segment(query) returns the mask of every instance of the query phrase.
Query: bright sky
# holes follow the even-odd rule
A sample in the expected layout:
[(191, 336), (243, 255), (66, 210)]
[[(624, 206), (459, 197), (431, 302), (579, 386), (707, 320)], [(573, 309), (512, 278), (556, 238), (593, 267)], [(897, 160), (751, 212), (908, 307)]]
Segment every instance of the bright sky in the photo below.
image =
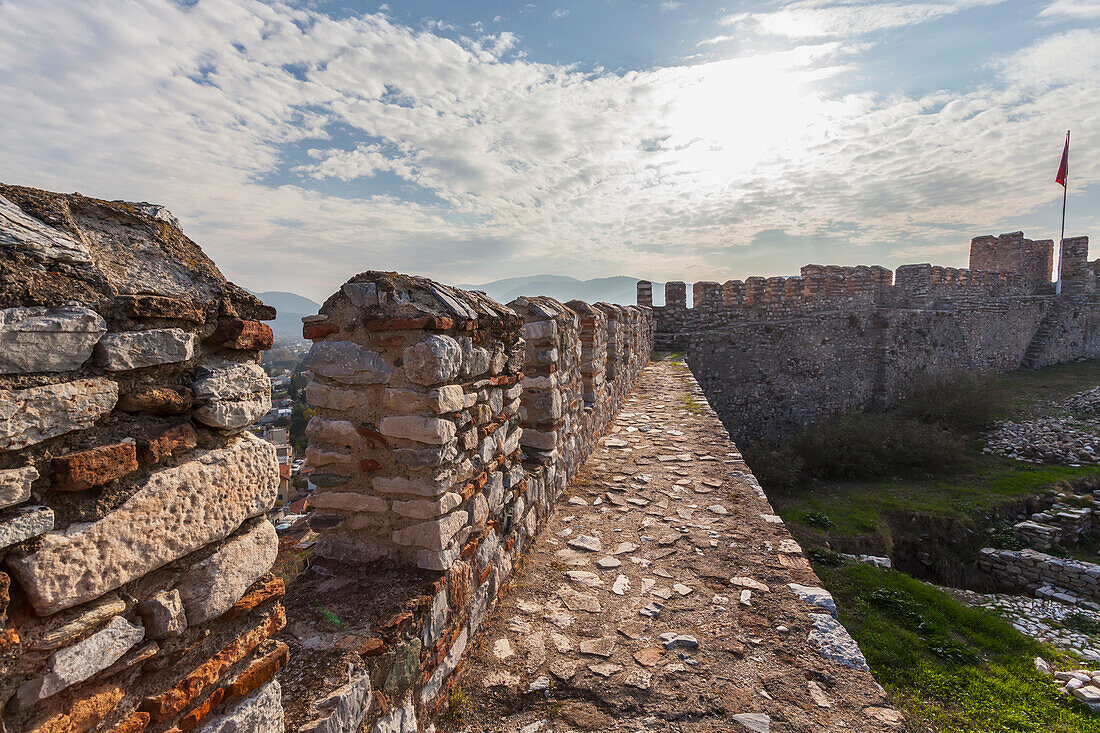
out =
[(388, 268), (460, 283), (545, 273), (587, 278), (624, 274), (660, 280), (710, 280), (793, 273), (805, 262), (887, 265), (926, 261), (965, 267), (970, 236), (1021, 229), (1034, 238), (1057, 238), (1062, 190), (1053, 181), (1066, 129), (1073, 129), (1068, 234), (1100, 234), (1100, 0), (923, 0), (888, 2), (638, 2), (591, 0), (519, 3), (441, 0), (410, 2), (257, 2), (245, 0), (0, 0), (0, 181), (167, 205), (232, 280), (256, 290), (289, 290), (321, 300), (357, 271)]

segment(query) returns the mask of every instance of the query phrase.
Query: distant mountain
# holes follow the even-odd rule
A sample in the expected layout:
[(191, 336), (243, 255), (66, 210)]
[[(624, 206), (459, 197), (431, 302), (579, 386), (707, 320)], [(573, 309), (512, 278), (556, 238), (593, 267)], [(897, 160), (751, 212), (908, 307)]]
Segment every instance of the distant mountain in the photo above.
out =
[(321, 306), (310, 299), (293, 293), (281, 291), (267, 291), (253, 293), (265, 303), (277, 309), (277, 318), (269, 323), (278, 341), (295, 341), (302, 340), (302, 316), (316, 314)]
[[(582, 281), (571, 277), (551, 275), (536, 275), (527, 277), (508, 278), (483, 284), (464, 284), (457, 286), (469, 290), (481, 290), (500, 302), (506, 303), (520, 296), (545, 295), (563, 302), (576, 299), (591, 303), (600, 301), (627, 305), (636, 304), (636, 285), (638, 278), (619, 276), (586, 280)], [(662, 304), (658, 297), (663, 293), (663, 284), (654, 283), (655, 303)]]

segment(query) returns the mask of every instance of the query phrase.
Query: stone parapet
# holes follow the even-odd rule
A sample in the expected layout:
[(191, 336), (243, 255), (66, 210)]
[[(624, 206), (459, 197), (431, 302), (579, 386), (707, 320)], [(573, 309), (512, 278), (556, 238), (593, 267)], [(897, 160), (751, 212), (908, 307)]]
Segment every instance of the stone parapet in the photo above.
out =
[(269, 638), (284, 625), (280, 584), (270, 573), (279, 543), (266, 514), (275, 502), (279, 477), (274, 448), (245, 431), (270, 408), (270, 380), (258, 364), (259, 350), (270, 347), (272, 309), (228, 281), (160, 208), (0, 185), (0, 506), (0, 551), (8, 574), (0, 572), (0, 686), (6, 730), (39, 733), (82, 730), (127, 731), (207, 730), (219, 720), (264, 715), (256, 731), (282, 731), (282, 708), (273, 677), (285, 661), (286, 647)]

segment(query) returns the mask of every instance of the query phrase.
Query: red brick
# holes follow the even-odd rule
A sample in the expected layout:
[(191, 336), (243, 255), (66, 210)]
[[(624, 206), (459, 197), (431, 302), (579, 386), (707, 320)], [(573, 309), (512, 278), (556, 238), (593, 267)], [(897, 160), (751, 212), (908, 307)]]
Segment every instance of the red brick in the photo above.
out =
[(310, 323), (303, 324), (303, 338), (314, 340), (318, 340), (330, 335), (338, 333), (340, 330), (336, 324), (325, 322)]
[(177, 453), (195, 448), (197, 444), (197, 434), (191, 423), (183, 423), (165, 431), (155, 438), (141, 441), (139, 449), (141, 463), (156, 463), (164, 460)]
[(246, 615), (264, 603), (273, 599), (281, 597), (285, 594), (285, 584), (282, 578), (267, 573), (249, 591), (236, 602), (224, 616), (225, 620), (232, 620)]
[(242, 350), (266, 350), (271, 348), (273, 344), (273, 333), (271, 328), (263, 322), (233, 318), (222, 322), (214, 332), (204, 340), (206, 344), (227, 349)]
[(131, 443), (116, 443), (66, 455), (53, 459), (53, 489), (64, 491), (80, 491), (101, 485), (124, 476), (138, 469), (136, 444)]
[(145, 698), (140, 705), (141, 712), (148, 712), (154, 720), (161, 721), (183, 710), (215, 683), (231, 668), (245, 658), (272, 634), (284, 627), (286, 623), (285, 610), (279, 605), (275, 613), (222, 649), (214, 656), (188, 674), (171, 689), (161, 694)]
[(375, 471), (382, 467), (378, 461), (371, 459), (365, 459), (360, 461), (360, 472), (370, 472)]
[(145, 712), (134, 712), (111, 729), (110, 733), (139, 733), (145, 730), (151, 720), (151, 716)]
[(472, 570), (469, 563), (458, 559), (452, 566), (447, 575), (447, 583), (448, 601), (451, 609), (456, 611), (467, 608), (471, 592), (472, 582)]
[(360, 655), (364, 657), (380, 656), (385, 650), (385, 645), (383, 641), (376, 637), (371, 637), (361, 644), (357, 650)]
[(388, 448), (388, 443), (385, 437), (379, 431), (361, 426), (356, 429), (359, 435), (367, 439), (368, 448), (376, 448), (380, 446)]

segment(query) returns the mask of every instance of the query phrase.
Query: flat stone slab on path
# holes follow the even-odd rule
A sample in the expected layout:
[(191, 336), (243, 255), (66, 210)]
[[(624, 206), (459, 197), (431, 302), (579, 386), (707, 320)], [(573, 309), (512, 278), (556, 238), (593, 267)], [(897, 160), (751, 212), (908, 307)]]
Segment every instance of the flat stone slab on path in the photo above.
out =
[[(684, 409), (686, 395), (700, 403), (698, 387), (684, 366), (661, 360), (649, 365), (606, 438), (601, 441), (541, 532), (513, 585), (484, 627), (457, 676), (457, 686), (477, 693), (459, 727), (475, 731), (680, 731), (688, 733), (755, 731), (902, 731), (905, 726), (869, 673), (856, 668), (862, 660), (832, 653), (835, 645), (820, 645), (821, 608), (791, 589), (821, 586), (712, 410)], [(494, 652), (503, 638), (516, 653), (503, 659)], [(519, 615), (527, 621), (522, 631), (508, 621)], [(504, 680), (486, 689), (484, 679)]]

